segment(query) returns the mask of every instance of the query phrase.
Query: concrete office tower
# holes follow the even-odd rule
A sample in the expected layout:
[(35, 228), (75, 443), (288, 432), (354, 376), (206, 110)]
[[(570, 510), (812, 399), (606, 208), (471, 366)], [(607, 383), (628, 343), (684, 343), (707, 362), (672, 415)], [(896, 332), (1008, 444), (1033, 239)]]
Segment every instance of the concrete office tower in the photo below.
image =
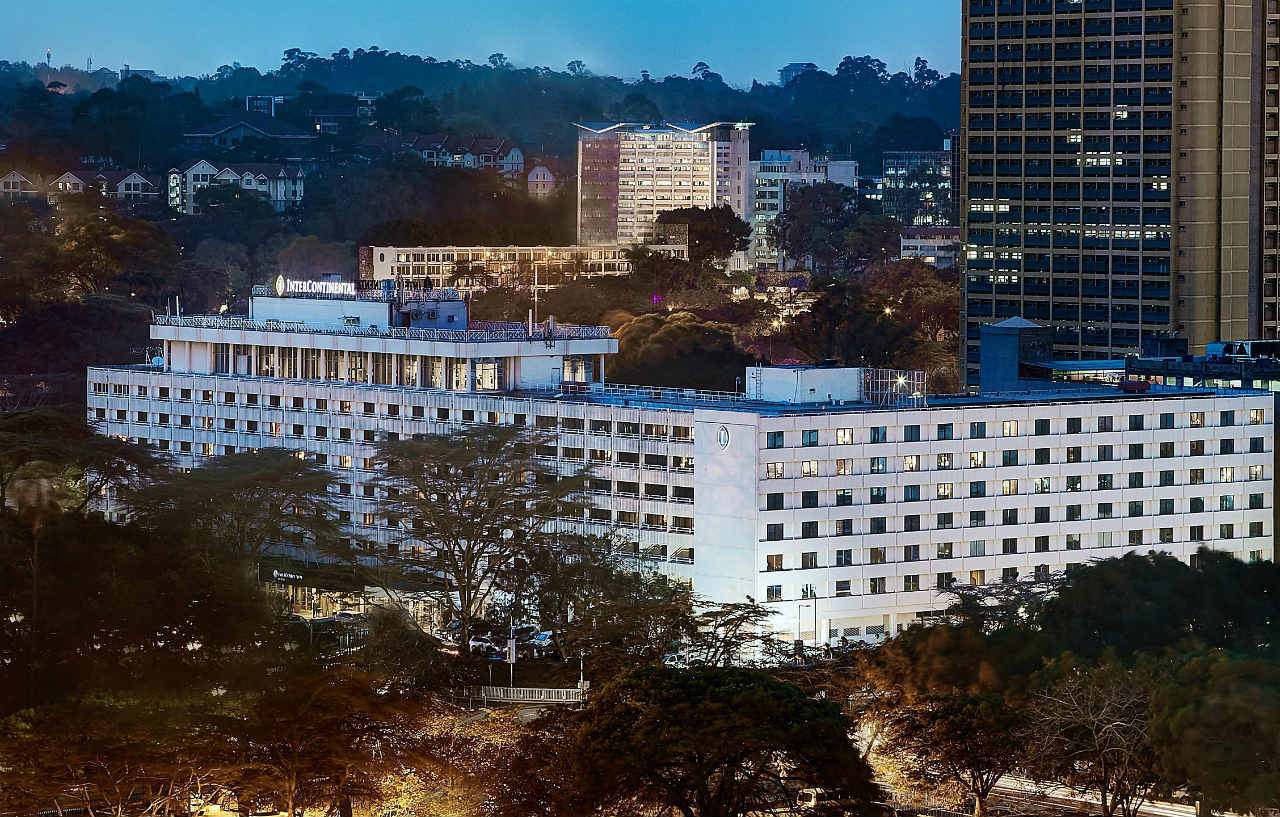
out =
[(748, 220), (749, 176), (749, 123), (671, 123), (649, 124), (617, 122), (579, 124), (577, 237), (579, 244), (654, 244), (654, 224), (659, 214), (672, 209), (729, 205), (738, 216)]
[(1251, 289), (1251, 144), (1255, 133), (1250, 101), (1255, 62), (1251, 0), (967, 0), (963, 3), (962, 214), (968, 273), (965, 314), (966, 362), (971, 384), (976, 374), (979, 326), (1016, 315), (1050, 323), (1055, 327), (1055, 353), (1066, 360), (1111, 358), (1138, 353), (1143, 336), (1170, 332), (1188, 339), (1193, 352), (1218, 339), (1250, 337), (1257, 329), (1256, 287)]
[(1255, 37), (1254, 48), (1263, 55), (1264, 64), (1260, 73), (1262, 85), (1255, 97), (1255, 119), (1262, 124), (1255, 141), (1262, 148), (1255, 156), (1255, 195), (1260, 207), (1256, 240), (1258, 248), (1261, 283), (1261, 337), (1280, 338), (1280, 0), (1266, 0), (1257, 3), (1253, 28)]

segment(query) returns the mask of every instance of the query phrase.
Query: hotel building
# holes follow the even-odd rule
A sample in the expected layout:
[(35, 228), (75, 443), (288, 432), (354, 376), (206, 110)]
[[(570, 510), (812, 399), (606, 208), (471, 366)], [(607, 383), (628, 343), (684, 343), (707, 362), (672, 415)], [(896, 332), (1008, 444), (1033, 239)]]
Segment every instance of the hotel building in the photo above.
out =
[(749, 123), (737, 122), (647, 124), (618, 122), (579, 124), (577, 240), (581, 244), (649, 244), (656, 238), (654, 223), (660, 213), (674, 209), (728, 205), (742, 219), (749, 220)]
[(341, 521), (389, 549), (400, 540), (379, 515), (373, 445), (384, 438), (453, 433), (472, 425), (520, 425), (545, 435), (536, 452), (549, 471), (567, 473), (592, 466), (583, 516), (550, 522), (618, 537), (636, 559), (691, 583), (694, 591), (714, 601), (756, 600), (773, 608), (778, 633), (811, 642), (883, 637), (945, 606), (939, 587), (1037, 579), (1098, 558), (1160, 549), (1187, 561), (1204, 544), (1246, 559), (1273, 559), (1274, 396), (1262, 392), (1154, 386), (1139, 394), (1111, 386), (1084, 386), (925, 399), (920, 373), (817, 367), (748, 368), (742, 394), (614, 385), (604, 379), (608, 357), (618, 349), (607, 328), (468, 321), (465, 300), (447, 291), (301, 286), (282, 281), (254, 291), (248, 316), (155, 316), (150, 336), (164, 347), (159, 365), (90, 367), (87, 412), (103, 433), (155, 447), (189, 468), (211, 456), (281, 446), (334, 471)]

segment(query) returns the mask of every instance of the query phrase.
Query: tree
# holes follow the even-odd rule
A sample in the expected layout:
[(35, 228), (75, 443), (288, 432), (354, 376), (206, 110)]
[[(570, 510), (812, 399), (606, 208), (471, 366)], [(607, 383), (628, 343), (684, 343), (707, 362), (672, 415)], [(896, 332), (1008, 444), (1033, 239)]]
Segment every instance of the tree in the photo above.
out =
[(901, 769), (913, 782), (931, 786), (949, 783), (957, 785), (972, 798), (974, 817), (985, 816), (987, 798), (998, 781), (1018, 767), (1024, 749), (1016, 731), (1023, 725), (1023, 712), (1007, 703), (1000, 694), (972, 694), (926, 695), (892, 709), (883, 728), (881, 754), (908, 761)]
[(611, 107), (609, 113), (612, 119), (619, 121), (647, 123), (655, 123), (663, 121), (660, 108), (644, 93), (632, 91), (626, 94), (622, 101)]
[(510, 62), (502, 52), (496, 52), (489, 56), (487, 62), (489, 66), (495, 70), (511, 70), (512, 67)]
[(582, 77), (587, 75), (588, 73), (585, 63), (581, 60), (576, 59), (569, 62), (566, 67), (569, 74), (575, 77)]
[(236, 185), (225, 185), (217, 184), (201, 188), (195, 195), (195, 203), (199, 207), (202, 226), (209, 236), (255, 248), (264, 242), (267, 236), (278, 229), (279, 216), (265, 196), (255, 191), (247, 190)]
[(1095, 666), (1078, 665), (1069, 657), (1059, 662), (1065, 666), (1049, 670), (1059, 677), (1034, 694), (1029, 705), (1028, 728), (1023, 739), (1032, 750), (1028, 768), (1037, 779), (1052, 781), (1083, 793), (1095, 792), (1105, 817), (1118, 813), (1133, 817), (1161, 783), (1158, 757), (1152, 737), (1149, 709), (1150, 696), (1159, 679), (1150, 665), (1129, 668), (1112, 659)]
[(124, 296), (152, 297), (164, 287), (165, 280), (177, 259), (176, 249), (167, 235), (155, 224), (127, 216), (103, 206), (96, 192), (64, 197), (62, 217), (55, 229), (56, 252), (49, 265), (52, 273), (62, 281), (67, 294), (82, 296), (112, 291)]
[(736, 215), (727, 204), (710, 208), (689, 207), (662, 212), (657, 219), (657, 224), (681, 224), (687, 226), (689, 260), (704, 268), (715, 267), (722, 271), (725, 263), (733, 253), (745, 251), (750, 246), (751, 226)]
[(772, 243), (785, 255), (808, 264), (817, 278), (830, 278), (836, 275), (842, 267), (848, 251), (847, 232), (856, 226), (857, 212), (857, 194), (852, 188), (833, 183), (808, 184), (788, 187), (786, 206), (770, 225)]
[(857, 269), (861, 269), (872, 263), (881, 263), (898, 256), (900, 249), (901, 224), (892, 218), (879, 215), (864, 214), (859, 216), (852, 227), (845, 230), (842, 236), (848, 261)]
[(252, 572), (261, 556), (279, 547), (321, 547), (337, 537), (336, 509), (327, 495), (335, 479), (334, 474), (283, 449), (269, 448), (209, 458), (202, 466), (188, 472), (172, 471), (125, 495), (121, 500), (136, 514), (142, 524), (154, 530), (172, 529), (182, 519), (196, 542), (208, 552), (222, 554)]
[[(376, 461), (385, 491), (381, 513), (398, 539), (371, 579), (388, 590), (392, 581), (428, 577), (425, 589), (445, 611), (460, 622), (462, 643), (467, 650), (474, 620), (480, 617), (494, 589), (494, 580), (523, 555), (555, 547), (562, 534), (553, 519), (583, 514), (577, 499), (585, 481), (582, 473), (549, 474), (536, 458), (543, 438), (517, 426), (472, 428), (457, 434), (380, 442)], [(347, 561), (359, 562), (360, 552), (341, 552)]]
[(703, 321), (688, 311), (666, 314), (645, 314), (629, 320), (618, 329), (619, 351), (613, 364), (613, 380), (659, 386), (729, 390), (753, 358), (738, 350), (729, 326)]
[(834, 703), (811, 699), (798, 688), (759, 672), (740, 669), (646, 667), (615, 680), (596, 693), (572, 729), (567, 763), (582, 798), (574, 811), (612, 810), (629, 805), (671, 808), (688, 817), (730, 817), (786, 804), (794, 808), (796, 790), (804, 786), (819, 786), (866, 807), (878, 796), (870, 771), (850, 739), (851, 724)]
[(1151, 696), (1152, 740), (1168, 782), (1178, 787), (1185, 782), (1192, 795), (1204, 805), (1198, 813), (1209, 813), (1220, 808), (1242, 813), (1261, 813), (1280, 804), (1280, 747), (1275, 739), (1280, 732), (1280, 667), (1273, 661), (1236, 656), (1218, 651), (1192, 657)]
[(883, 308), (876, 309), (867, 299), (860, 285), (852, 282), (828, 284), (808, 312), (800, 314), (790, 326), (787, 334), (790, 341), (815, 363), (832, 358), (848, 366), (870, 366), (883, 367), (896, 365), (908, 350), (914, 327), (903, 321), (896, 320)]
[(391, 128), (404, 132), (414, 132), (427, 133), (439, 130), (442, 125), (439, 113), (436, 107), (420, 88), (413, 86), (404, 86), (392, 92), (381, 96), (375, 102), (375, 116), (378, 124), (383, 127)]
[(237, 756), (237, 771), (230, 784), (241, 803), (281, 811), (292, 817), (316, 808), (351, 817), (352, 801), (376, 795), (381, 778), (404, 764), (405, 755), (413, 743), (415, 718), (420, 711), (416, 702), (380, 690), (374, 678), (346, 667), (325, 668), (304, 666), (290, 668), (256, 700), (244, 718), (224, 721), (222, 727), (229, 735)]

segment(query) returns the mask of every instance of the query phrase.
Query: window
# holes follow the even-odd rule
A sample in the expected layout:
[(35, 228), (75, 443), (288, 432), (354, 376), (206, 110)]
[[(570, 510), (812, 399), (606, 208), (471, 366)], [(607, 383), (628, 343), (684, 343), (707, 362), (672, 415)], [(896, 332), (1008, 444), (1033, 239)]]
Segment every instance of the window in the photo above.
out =
[(1190, 527), (1189, 532), (1189, 536), (1192, 541), (1204, 541), (1204, 527), (1201, 525), (1195, 525)]
[(782, 590), (781, 585), (771, 585), (766, 588), (766, 601), (774, 602), (782, 600)]
[(938, 514), (936, 520), (936, 527), (940, 529), (948, 529), (953, 527), (953, 512), (944, 512)]
[(1189, 500), (1189, 513), (1200, 513), (1204, 512), (1204, 499), (1201, 497), (1194, 497)]
[(844, 489), (837, 489), (835, 493), (835, 504), (838, 506), (851, 506), (853, 503), (853, 493), (852, 489), (846, 488)]
[(877, 564), (885, 564), (887, 561), (886, 552), (886, 548), (882, 547), (874, 547), (869, 549), (869, 563), (874, 565)]
[(801, 569), (814, 569), (818, 567), (817, 556), (817, 552), (803, 552), (801, 555)]
[(1065, 517), (1067, 521), (1078, 521), (1081, 517), (1081, 505), (1077, 504), (1066, 505), (1066, 512)]
[(1264, 476), (1264, 466), (1259, 464), (1249, 466), (1249, 480), (1261, 480)]
[(1204, 475), (1204, 469), (1190, 469), (1189, 474), (1189, 484), (1203, 484), (1205, 480)]
[(1049, 493), (1051, 490), (1051, 478), (1047, 477), (1039, 477), (1034, 480), (1033, 485), (1034, 493), (1039, 494)]
[(886, 593), (887, 585), (885, 577), (874, 577), (869, 580), (869, 593), (875, 595)]
[(986, 496), (986, 482), (971, 482), (969, 494), (971, 498), (978, 498)]
[(1034, 521), (1037, 523), (1044, 523), (1050, 521), (1050, 508), (1045, 506), (1036, 507), (1034, 511)]
[(1249, 425), (1259, 425), (1264, 423), (1265, 413), (1265, 409), (1251, 409), (1249, 416)]
[(919, 455), (906, 455), (903, 459), (903, 472), (914, 472), (919, 471), (920, 460)]
[(783, 569), (783, 558), (782, 554), (770, 554), (766, 556), (766, 571), (779, 571)]
[(969, 437), (977, 439), (986, 437), (986, 422), (970, 422), (970, 432)]
[(870, 427), (870, 443), (882, 443), (887, 442), (887, 427), (883, 426), (878, 426), (874, 427)]
[(1002, 422), (1002, 436), (1007, 437), (1018, 436), (1018, 424), (1016, 420), (1007, 420)]
[(801, 442), (802, 446), (809, 447), (818, 445), (818, 432), (815, 428), (808, 430), (803, 430), (801, 433), (802, 440)]
[(1250, 509), (1261, 509), (1265, 507), (1265, 499), (1264, 494), (1258, 493), (1249, 494), (1249, 500), (1248, 504)]
[(937, 424), (937, 440), (949, 440), (953, 439), (953, 427), (951, 423)]
[(1128, 419), (1129, 431), (1139, 431), (1144, 429), (1144, 415), (1130, 415)]
[(1113, 518), (1113, 505), (1109, 502), (1098, 504), (1098, 513), (1097, 511), (1098, 518), (1105, 519)]
[(1050, 434), (1050, 420), (1046, 418), (1042, 418), (1034, 420), (1034, 434), (1037, 436), (1044, 436)]
[(1002, 554), (1007, 555), (1013, 555), (1018, 553), (1018, 542), (1017, 538), (1004, 538), (1002, 541)]
[(1066, 450), (1066, 461), (1069, 463), (1076, 463), (1081, 461), (1081, 448), (1077, 446), (1073, 447), (1068, 447)]
[(1175, 484), (1175, 472), (1172, 470), (1162, 470), (1159, 474), (1159, 486), (1171, 486)]
[(847, 476), (853, 474), (853, 459), (835, 459), (835, 475), (840, 476)]
[(784, 447), (784, 432), (780, 431), (771, 431), (766, 433), (766, 449), (779, 449)]
[(1264, 536), (1264, 523), (1260, 521), (1249, 522), (1249, 536), (1253, 538)]
[(887, 502), (887, 489), (884, 487), (874, 487), (870, 489), (870, 504), (883, 504)]
[(835, 595), (839, 597), (852, 595), (851, 586), (851, 580), (837, 580), (835, 583)]
[(939, 499), (950, 499), (953, 495), (953, 487), (952, 483), (938, 483), (936, 487), (937, 497)]
[(903, 547), (903, 561), (908, 562), (920, 561), (920, 546), (918, 545), (908, 545)]
[(766, 468), (765, 479), (781, 479), (784, 475), (784, 470), (783, 463), (779, 462), (766, 463)]
[(969, 581), (970, 585), (979, 586), (985, 584), (985, 570), (971, 570)]
[(1109, 416), (1098, 416), (1097, 429), (1100, 432), (1109, 432), (1113, 431), (1113, 417)]
[(840, 428), (836, 430), (836, 445), (847, 445), (853, 443), (853, 428)]
[(985, 467), (986, 461), (985, 452), (980, 451), (970, 452), (970, 468), (976, 468)]
[(1234, 538), (1234, 527), (1232, 523), (1220, 524), (1220, 531), (1219, 538), (1225, 540)]
[(871, 517), (869, 520), (869, 532), (872, 534), (882, 534), (887, 532), (887, 517)]
[(1220, 454), (1234, 454), (1234, 440), (1229, 438), (1220, 439)]
[(1205, 448), (1205, 444), (1203, 440), (1195, 440), (1190, 442), (1189, 447), (1189, 452), (1190, 456), (1204, 456)]
[(907, 502), (920, 501), (920, 485), (906, 485), (903, 490), (903, 501)]
[(1204, 412), (1190, 412), (1189, 425), (1193, 428), (1199, 428), (1204, 427), (1204, 423), (1205, 417)]
[(1068, 551), (1081, 549), (1081, 543), (1080, 534), (1066, 534), (1066, 542), (1065, 546)]
[(1066, 479), (1066, 490), (1069, 492), (1079, 492), (1081, 489), (1081, 485), (1082, 477), (1077, 475), (1075, 476), (1068, 476)]
[(904, 515), (903, 530), (907, 532), (914, 532), (920, 530), (920, 515)]
[(1158, 539), (1160, 543), (1165, 544), (1172, 543), (1174, 540), (1174, 533), (1173, 528), (1160, 528), (1158, 534)]
[(853, 519), (837, 519), (835, 526), (835, 536), (849, 536), (853, 534)]
[(1144, 481), (1144, 474), (1141, 472), (1131, 472), (1128, 476), (1128, 486), (1131, 488), (1139, 488), (1143, 487)]
[(1049, 552), (1049, 536), (1037, 536), (1034, 540), (1034, 552)]
[(919, 575), (913, 575), (909, 574), (903, 576), (903, 591), (906, 592), (918, 591), (920, 589), (919, 584)]
[(1128, 532), (1128, 544), (1133, 547), (1140, 546), (1143, 544), (1143, 531), (1139, 530), (1132, 530)]
[(1001, 582), (1007, 584), (1016, 583), (1018, 579), (1018, 569), (1015, 567), (1006, 567), (1002, 569)]
[(1170, 515), (1174, 514), (1174, 500), (1170, 498), (1159, 499), (1159, 515)]
[(1263, 437), (1254, 437), (1250, 439), (1249, 450), (1250, 453), (1263, 453), (1265, 449), (1265, 442)]
[(771, 523), (766, 526), (766, 539), (769, 541), (778, 541), (784, 539), (784, 526), (780, 523)]
[(802, 508), (814, 508), (818, 507), (818, 502), (819, 496), (817, 491), (804, 491), (801, 496), (802, 500), (801, 505)]
[(1128, 504), (1128, 513), (1129, 517), (1139, 517), (1143, 515), (1144, 509), (1144, 503), (1140, 500), (1135, 501), (1130, 501)]
[(1235, 411), (1220, 411), (1220, 426), (1234, 426)]
[(1102, 462), (1111, 461), (1114, 459), (1113, 447), (1110, 445), (1102, 445), (1098, 447), (1098, 454), (1097, 459)]
[(969, 543), (969, 557), (978, 557), (986, 555), (985, 542), (984, 540), (974, 540)]
[(949, 559), (953, 557), (953, 547), (952, 543), (939, 543), (936, 548), (936, 559)]
[(818, 521), (805, 521), (801, 523), (801, 534), (802, 538), (817, 538), (818, 534)]
[(835, 551), (835, 565), (839, 567), (853, 566), (852, 549), (839, 549)]
[(1018, 480), (1014, 479), (1006, 479), (1002, 481), (1002, 495), (1007, 496), (1016, 495), (1018, 492)]
[(935, 588), (939, 590), (945, 590), (951, 587), (955, 581), (954, 574), (950, 572), (941, 572), (936, 574)]
[(1050, 463), (1051, 459), (1050, 449), (1046, 448), (1037, 448), (1034, 453), (1034, 461), (1036, 465), (1044, 465)]
[(1230, 466), (1220, 467), (1219, 482), (1234, 482), (1234, 467)]
[(1018, 450), (1004, 450), (1002, 453), (1002, 462), (1003, 466), (1014, 466), (1018, 465)]
[(1143, 458), (1143, 445), (1139, 443), (1128, 445), (1128, 459), (1132, 460), (1141, 459)]
[(872, 457), (870, 461), (870, 473), (874, 474), (885, 473), (887, 469), (887, 457)]
[(1219, 497), (1219, 511), (1229, 511), (1234, 510), (1234, 495), (1224, 495)]
[(1080, 433), (1082, 429), (1082, 418), (1078, 417), (1072, 417), (1067, 419), (1067, 433), (1070, 434)]
[(784, 495), (781, 493), (770, 493), (766, 495), (766, 510), (782, 510), (784, 507)]
[(937, 470), (950, 470), (952, 467), (952, 454), (948, 453), (944, 454), (938, 454), (936, 458), (936, 466)]
[(918, 442), (920, 439), (920, 425), (908, 425), (904, 427), (904, 441), (909, 442)]
[(986, 526), (986, 514), (984, 510), (976, 510), (970, 512), (969, 526)]

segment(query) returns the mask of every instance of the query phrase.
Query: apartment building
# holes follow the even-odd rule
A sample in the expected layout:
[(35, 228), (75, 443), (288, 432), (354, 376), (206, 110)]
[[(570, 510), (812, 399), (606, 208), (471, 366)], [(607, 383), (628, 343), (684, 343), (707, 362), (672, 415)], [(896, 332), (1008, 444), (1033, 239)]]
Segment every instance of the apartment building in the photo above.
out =
[[(583, 277), (630, 274), (633, 265), (627, 257), (628, 248), (614, 245), (592, 245), (588, 246), (362, 247), (358, 249), (358, 268), (361, 281), (393, 281), (402, 288), (451, 288), (465, 293), (493, 286), (546, 290)], [(652, 244), (649, 249), (682, 259), (688, 259), (688, 244)]]
[(611, 123), (579, 123), (577, 237), (579, 244), (646, 244), (655, 241), (654, 223), (660, 213), (673, 209), (727, 205), (742, 219), (749, 220), (749, 123), (735, 122), (646, 124), (615, 122)]
[(1255, 0), (967, 0), (963, 3), (962, 210), (968, 280), (964, 312), (965, 356), (970, 384), (976, 375), (978, 329), (984, 322), (1016, 315), (1052, 324), (1057, 354), (1064, 359), (1114, 358), (1137, 353), (1144, 337), (1172, 333), (1188, 339), (1194, 353), (1210, 342), (1256, 335), (1258, 305), (1252, 225), (1257, 194), (1249, 176), (1254, 160)]
[(945, 606), (939, 587), (1039, 579), (1098, 558), (1160, 549), (1188, 561), (1202, 544), (1248, 559), (1273, 559), (1274, 396), (1262, 392), (1153, 385), (1144, 393), (1089, 385), (925, 399), (921, 373), (814, 367), (752, 367), (742, 394), (615, 385), (606, 381), (607, 357), (618, 349), (607, 328), (468, 321), (465, 300), (452, 292), (281, 280), (254, 291), (248, 316), (155, 316), (150, 336), (164, 348), (161, 366), (94, 366), (88, 369), (88, 413), (103, 433), (155, 447), (189, 468), (212, 456), (272, 446), (287, 448), (335, 472), (340, 520), (383, 548), (399, 547), (403, 534), (379, 517), (373, 443), (389, 437), (450, 433), (481, 424), (523, 425), (544, 435), (536, 452), (548, 472), (569, 473), (591, 465), (584, 514), (547, 523), (614, 537), (635, 562), (666, 572), (714, 601), (757, 600), (773, 609), (776, 632), (811, 643), (884, 637)]
[(1256, 242), (1261, 291), (1260, 338), (1280, 338), (1280, 0), (1257, 0), (1252, 26), (1255, 51), (1263, 56), (1260, 70), (1261, 84), (1254, 99), (1256, 121), (1261, 123), (1260, 132), (1255, 133), (1254, 145), (1256, 149), (1251, 171), (1255, 179), (1253, 195), (1258, 208), (1254, 215), (1257, 228), (1253, 238)]
[(304, 195), (304, 173), (300, 167), (292, 165), (263, 163), (239, 163), (233, 164), (217, 163), (203, 159), (197, 159), (177, 168), (171, 168), (167, 174), (167, 199), (170, 207), (186, 214), (195, 214), (200, 210), (195, 198), (197, 192), (205, 187), (218, 184), (233, 185), (258, 194), (267, 199), (278, 212), (300, 204)]
[(812, 156), (807, 149), (780, 150), (763, 149), (759, 160), (750, 162), (751, 216), (752, 235), (749, 255), (752, 268), (760, 270), (786, 269), (786, 263), (770, 237), (771, 224), (786, 207), (787, 191), (794, 186), (828, 182), (826, 159)]
[(903, 227), (900, 239), (900, 259), (916, 259), (940, 269), (956, 267), (963, 262), (959, 228), (953, 227), (936, 226), (932, 227)]

